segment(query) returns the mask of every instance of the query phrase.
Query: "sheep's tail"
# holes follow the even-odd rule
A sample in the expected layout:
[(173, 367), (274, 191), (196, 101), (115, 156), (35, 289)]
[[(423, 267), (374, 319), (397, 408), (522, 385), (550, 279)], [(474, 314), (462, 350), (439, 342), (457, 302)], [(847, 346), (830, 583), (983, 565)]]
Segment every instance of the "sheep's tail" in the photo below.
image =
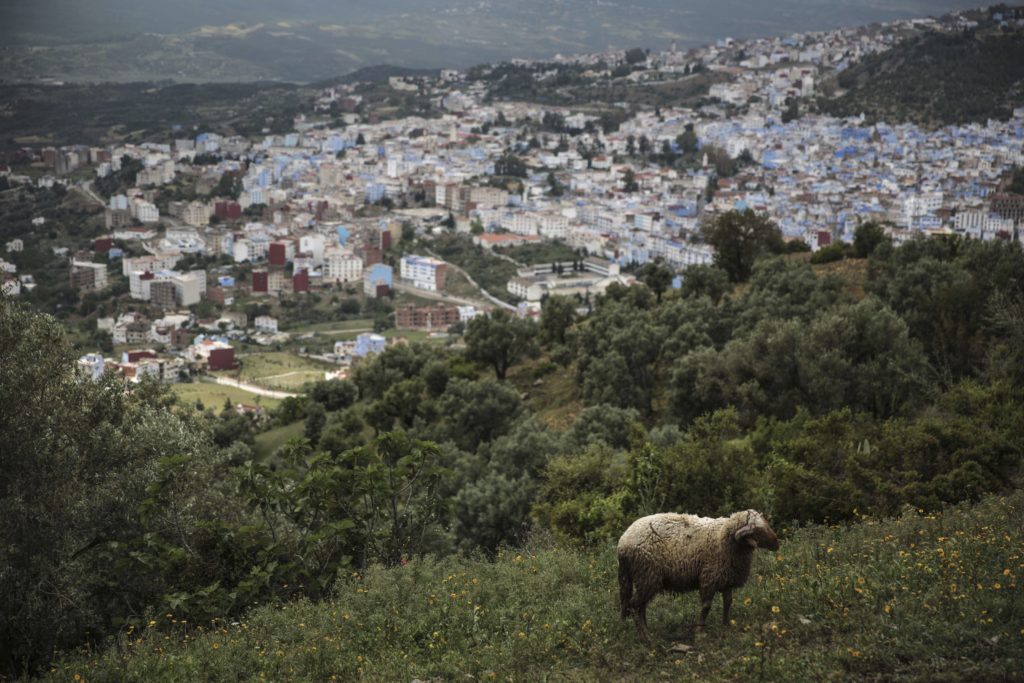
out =
[(633, 582), (631, 564), (629, 557), (621, 554), (618, 557), (619, 568), (618, 566), (619, 593), (620, 609), (621, 617), (626, 618), (630, 612), (630, 605), (633, 593)]

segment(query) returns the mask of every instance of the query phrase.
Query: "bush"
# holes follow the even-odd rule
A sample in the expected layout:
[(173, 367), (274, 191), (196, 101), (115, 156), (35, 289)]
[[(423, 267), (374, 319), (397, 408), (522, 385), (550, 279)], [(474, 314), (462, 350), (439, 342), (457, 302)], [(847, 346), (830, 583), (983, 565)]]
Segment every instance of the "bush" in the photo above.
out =
[(811, 263), (816, 265), (829, 263), (845, 259), (851, 252), (850, 247), (844, 243), (834, 243), (820, 249), (811, 256)]

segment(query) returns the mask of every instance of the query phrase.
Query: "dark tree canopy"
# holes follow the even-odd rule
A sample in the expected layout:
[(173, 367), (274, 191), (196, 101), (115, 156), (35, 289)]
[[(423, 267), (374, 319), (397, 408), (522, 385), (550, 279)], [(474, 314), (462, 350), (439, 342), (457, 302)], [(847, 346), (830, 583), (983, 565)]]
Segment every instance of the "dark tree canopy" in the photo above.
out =
[(781, 230), (763, 214), (759, 214), (750, 209), (743, 211), (730, 211), (718, 216), (712, 224), (704, 228), (703, 232), (705, 240), (716, 249), (715, 263), (727, 272), (731, 281), (740, 282), (748, 280), (752, 272), (755, 260), (762, 255), (781, 253), (784, 248)]
[(489, 365), (493, 368), (498, 380), (504, 380), (509, 368), (520, 358), (532, 350), (536, 333), (536, 325), (532, 321), (518, 318), (503, 309), (498, 309), (488, 314), (475, 317), (468, 324), (465, 338), (467, 346), (467, 356), (472, 360)]

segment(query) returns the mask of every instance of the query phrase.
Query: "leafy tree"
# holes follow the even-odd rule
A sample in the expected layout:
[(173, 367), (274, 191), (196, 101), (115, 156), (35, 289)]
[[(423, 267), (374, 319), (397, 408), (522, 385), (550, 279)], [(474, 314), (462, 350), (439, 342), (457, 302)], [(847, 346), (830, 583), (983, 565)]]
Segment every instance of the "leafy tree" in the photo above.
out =
[(647, 288), (611, 286), (598, 303), (597, 313), (589, 317), (585, 324), (578, 325), (573, 337), (576, 349), (576, 360), (582, 396), (591, 404), (605, 403), (624, 408), (635, 408), (645, 416), (650, 414), (658, 373), (656, 365), (665, 337), (666, 330), (657, 324), (656, 315), (652, 310), (655, 305), (655, 297)]
[(355, 402), (357, 395), (357, 389), (354, 383), (344, 380), (324, 380), (314, 383), (307, 393), (311, 399), (322, 406), (327, 412), (335, 412), (349, 407)]
[(849, 245), (841, 242), (837, 242), (821, 248), (811, 256), (811, 264), (824, 264), (839, 261), (844, 259), (850, 251)]
[(685, 155), (689, 155), (696, 154), (698, 150), (698, 139), (692, 124), (687, 124), (686, 128), (683, 133), (677, 136), (676, 140), (681, 152)]
[(646, 61), (647, 57), (647, 52), (642, 48), (629, 48), (625, 54), (625, 60), (627, 64), (637, 64)]
[(311, 443), (315, 443), (319, 442), (321, 436), (321, 432), (326, 422), (326, 412), (321, 403), (313, 402), (307, 410), (307, 415), (304, 428), (304, 437)]
[[(163, 386), (145, 382), (131, 389), (117, 377), (93, 383), (75, 376), (73, 352), (58, 322), (0, 296), (0, 424), (3, 443), (0, 453), (0, 562), (4, 577), (0, 584), (0, 675), (18, 675), (51, 660), (54, 649), (70, 649), (88, 640), (101, 638), (134, 607), (155, 598), (153, 585), (118, 574), (119, 562), (125, 558), (115, 544), (126, 540), (141, 529), (137, 506), (154, 480), (158, 461), (169, 456), (189, 458), (197, 477), (209, 479), (213, 448), (194, 411), (169, 411), (175, 400)], [(195, 489), (162, 514), (177, 516), (179, 534), (189, 538), (194, 530), (194, 511), (208, 512), (191, 496)]]
[(749, 279), (755, 260), (761, 255), (781, 252), (784, 246), (780, 229), (764, 215), (756, 213), (750, 209), (742, 211), (728, 211), (717, 217), (713, 223), (703, 229), (704, 239), (716, 249), (715, 263), (729, 274), (730, 281), (743, 282)]
[(304, 420), (306, 416), (306, 409), (308, 408), (309, 400), (306, 396), (289, 396), (281, 401), (276, 409), (272, 413), (274, 423), (280, 426), (289, 425), (300, 420)]
[(601, 444), (595, 444), (578, 454), (558, 456), (551, 461), (532, 510), (533, 517), (562, 543), (569, 545), (604, 543), (622, 533), (631, 520), (631, 511), (627, 508), (628, 494), (621, 486), (628, 476), (628, 463), (626, 454)]
[(437, 494), (441, 481), (446, 473), (440, 462), (440, 453), (435, 444), (414, 439), (404, 432), (398, 431), (380, 435), (375, 442), (348, 452), (342, 457), (342, 465), (352, 471), (352, 512), (362, 540), (355, 561), (361, 569), (373, 561), (391, 565), (399, 564), (404, 558), (438, 551), (440, 535), (439, 523), (445, 504)]
[(623, 191), (627, 193), (634, 193), (639, 191), (639, 186), (634, 172), (632, 168), (627, 168), (623, 176)]
[(469, 322), (465, 337), (468, 359), (492, 366), (498, 380), (504, 380), (508, 369), (524, 355), (533, 352), (537, 326), (530, 320), (517, 318), (503, 309), (497, 309), (489, 314), (477, 316)]
[(453, 502), (454, 530), (462, 548), (468, 551), (480, 549), (492, 554), (501, 544), (520, 542), (529, 528), (529, 515), (538, 484), (536, 480), (526, 475), (513, 477), (494, 471), (487, 471), (479, 478), (468, 483), (458, 491)]
[(730, 340), (721, 351), (708, 348), (694, 350), (677, 363), (672, 382), (672, 402), (677, 415), (684, 424), (706, 412), (735, 405), (744, 425), (753, 424), (759, 414), (789, 419), (803, 406), (814, 414), (847, 406), (882, 417), (903, 413), (921, 400), (930, 385), (925, 358), (919, 345), (910, 339), (905, 323), (876, 300), (871, 299), (821, 312), (809, 324), (795, 320), (785, 321), (770, 317), (761, 320), (748, 335)]
[(495, 163), (494, 170), (494, 175), (499, 176), (506, 176), (522, 178), (526, 178), (528, 174), (528, 170), (524, 162), (516, 155), (509, 152), (500, 157)]
[(857, 226), (854, 233), (853, 250), (855, 258), (866, 258), (873, 254), (876, 249), (884, 242), (890, 241), (883, 226), (873, 221), (868, 221)]
[(543, 338), (550, 344), (566, 344), (566, 332), (576, 322), (576, 303), (572, 298), (563, 296), (551, 296), (544, 300), (541, 314), (540, 327)]
[(252, 422), (250, 418), (237, 412), (233, 408), (223, 413), (212, 429), (212, 435), (214, 443), (223, 448), (237, 442), (245, 443), (251, 446), (255, 443)]
[(234, 200), (237, 200), (243, 188), (241, 178), (235, 174), (229, 173), (223, 173), (217, 184), (210, 193), (210, 198), (219, 197), (228, 197)]
[(555, 175), (554, 172), (549, 171), (547, 178), (547, 180), (549, 187), (549, 195), (556, 197), (561, 197), (564, 193), (564, 187)]
[(683, 274), (682, 286), (680, 290), (683, 297), (689, 297), (708, 296), (715, 305), (732, 289), (727, 272), (717, 266), (705, 265), (688, 266)]
[(569, 439), (577, 448), (582, 449), (589, 445), (600, 443), (619, 450), (628, 449), (634, 441), (643, 431), (637, 410), (630, 408), (626, 409), (604, 404), (589, 407), (580, 414), (569, 433)]
[(482, 443), (490, 441), (505, 433), (521, 411), (522, 407), (518, 392), (513, 388), (492, 379), (474, 381), (462, 379), (454, 379), (449, 382), (445, 392), (439, 401), (439, 415), (443, 416), (438, 428), (438, 440), (453, 441), (459, 448), (471, 452), (475, 451)]
[(644, 265), (639, 274), (640, 279), (655, 293), (658, 302), (660, 303), (663, 294), (671, 284), (675, 274), (659, 256), (653, 261)]
[(786, 99), (786, 106), (781, 115), (781, 122), (784, 124), (800, 118), (800, 113), (798, 99), (790, 97)]
[(347, 450), (363, 445), (362, 433), (365, 425), (355, 411), (350, 409), (330, 416), (325, 426), (321, 431), (318, 445), (318, 449), (336, 456)]

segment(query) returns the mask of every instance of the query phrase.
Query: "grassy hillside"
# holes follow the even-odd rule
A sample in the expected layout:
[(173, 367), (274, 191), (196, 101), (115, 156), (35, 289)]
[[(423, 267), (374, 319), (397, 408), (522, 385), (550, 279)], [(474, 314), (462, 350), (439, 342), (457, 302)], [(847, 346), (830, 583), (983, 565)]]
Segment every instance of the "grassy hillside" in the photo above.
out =
[(983, 36), (971, 34), (929, 34), (907, 41), (886, 52), (868, 57), (839, 76), (838, 85), (847, 91), (836, 99), (821, 102), (822, 108), (829, 113), (841, 116), (856, 116), (864, 112), (871, 119), (893, 123), (910, 121), (929, 127), (971, 122), (984, 122), (989, 118), (1007, 119), (1014, 108), (1024, 102), (1024, 32)]
[(909, 509), (893, 520), (862, 519), (849, 527), (812, 526), (783, 532), (781, 552), (758, 554), (750, 582), (736, 597), (732, 627), (710, 626), (706, 635), (693, 634), (699, 605), (695, 595), (657, 598), (649, 612), (653, 643), (639, 644), (631, 626), (617, 617), (614, 549), (572, 550), (536, 543), (523, 550), (501, 552), (494, 563), (481, 559), (415, 560), (402, 567), (343, 577), (334, 599), (319, 605), (304, 601), (255, 609), (238, 621), (186, 625), (169, 612), (125, 630), (103, 654), (84, 653), (54, 663), (47, 678), (53, 680), (380, 680), (745, 680), (1024, 680), (1024, 602), (1019, 598), (1024, 566), (1024, 493), (989, 498), (974, 507), (959, 507), (936, 516)]

